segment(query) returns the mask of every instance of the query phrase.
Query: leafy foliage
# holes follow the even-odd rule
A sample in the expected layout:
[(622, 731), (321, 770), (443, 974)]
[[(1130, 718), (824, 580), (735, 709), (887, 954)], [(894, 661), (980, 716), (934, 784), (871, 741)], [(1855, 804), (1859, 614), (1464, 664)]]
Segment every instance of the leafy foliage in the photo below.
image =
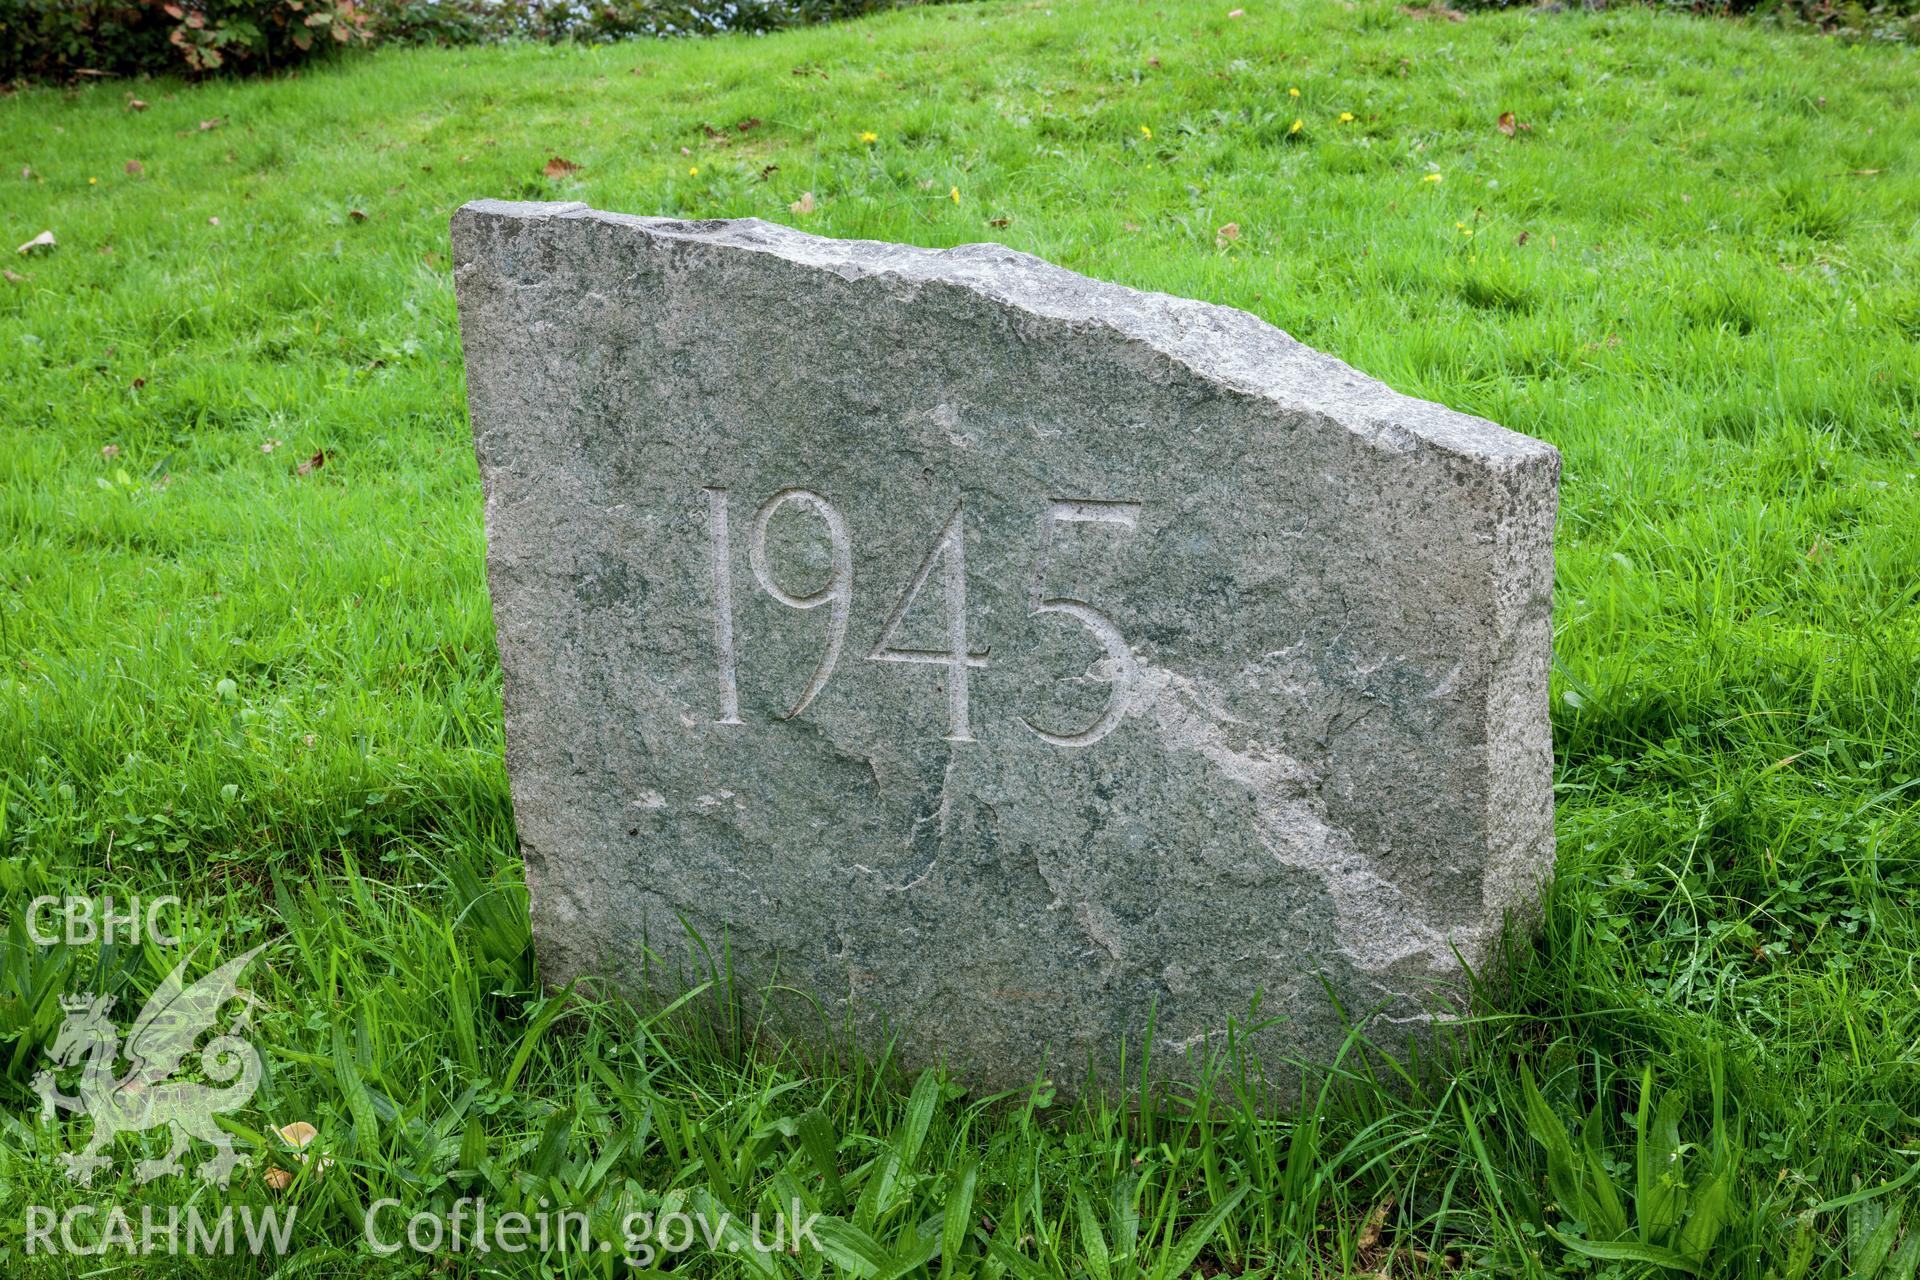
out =
[(153, 73), (184, 70), (198, 73), (224, 69), (268, 70), (293, 65), (329, 48), (368, 40), (370, 31), (366, 16), (354, 0), (0, 0), (0, 80), (71, 78), (78, 75)]
[(1604, 1101), (1596, 1103), (1579, 1129), (1577, 1147), (1525, 1068), (1520, 1071), (1527, 1129), (1547, 1152), (1547, 1183), (1563, 1221), (1547, 1231), (1573, 1252), (1600, 1260), (1641, 1262), (1697, 1275), (1712, 1259), (1721, 1232), (1739, 1216), (1736, 1184), (1743, 1152), (1727, 1121), (1724, 1072), (1716, 1054), (1711, 1065), (1712, 1127), (1704, 1150), (1680, 1140), (1680, 1122), (1687, 1100), (1683, 1093), (1671, 1092), (1654, 1104), (1651, 1067), (1643, 1069), (1634, 1132), (1631, 1188), (1614, 1186), (1615, 1170), (1622, 1167), (1606, 1155)]
[(0, 0), (0, 82), (146, 73), (280, 70), (334, 49), (376, 41), (444, 45), (462, 45), (518, 39), (602, 43), (632, 38), (770, 31), (857, 16), (923, 0)]

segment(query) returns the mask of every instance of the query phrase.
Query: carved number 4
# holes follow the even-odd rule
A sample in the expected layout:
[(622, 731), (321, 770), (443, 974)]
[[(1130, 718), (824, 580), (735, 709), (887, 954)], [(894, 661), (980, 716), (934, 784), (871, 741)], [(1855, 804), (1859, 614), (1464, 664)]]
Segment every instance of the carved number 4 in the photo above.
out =
[[(969, 720), (969, 668), (986, 667), (988, 653), (969, 651), (966, 632), (966, 588), (964, 554), (964, 521), (961, 507), (957, 505), (916, 571), (903, 596), (886, 621), (876, 645), (867, 657), (874, 661), (944, 665), (949, 669), (947, 681), (950, 726), (946, 738), (953, 741), (972, 741)], [(942, 582), (945, 597), (947, 646), (943, 651), (895, 648), (894, 639), (913, 603), (938, 566), (944, 563)]]

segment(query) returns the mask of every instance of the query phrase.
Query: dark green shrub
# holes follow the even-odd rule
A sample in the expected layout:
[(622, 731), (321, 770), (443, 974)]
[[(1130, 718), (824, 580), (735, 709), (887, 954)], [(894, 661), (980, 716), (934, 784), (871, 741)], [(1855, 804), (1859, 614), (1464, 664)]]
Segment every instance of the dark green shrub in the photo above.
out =
[(519, 33), (524, 5), (492, 0), (363, 0), (362, 8), (366, 11), (376, 41), (412, 44), (464, 45), (508, 38)]
[(857, 16), (924, 0), (0, 0), (0, 83), (26, 79), (67, 80), (86, 73), (119, 75), (273, 70), (293, 65), (331, 49), (375, 41), (458, 45), (518, 39), (611, 42), (628, 38), (768, 31)]
[(0, 80), (65, 79), (84, 73), (119, 75), (186, 71), (205, 72), (224, 68), (262, 70), (295, 64), (326, 49), (363, 41), (370, 35), (366, 17), (354, 0), (0, 0)]

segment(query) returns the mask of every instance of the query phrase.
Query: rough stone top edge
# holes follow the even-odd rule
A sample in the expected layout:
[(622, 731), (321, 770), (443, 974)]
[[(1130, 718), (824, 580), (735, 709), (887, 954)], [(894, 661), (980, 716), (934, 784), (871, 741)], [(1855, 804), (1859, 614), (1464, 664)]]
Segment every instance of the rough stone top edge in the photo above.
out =
[(961, 287), (1038, 317), (1107, 327), (1126, 339), (1144, 344), (1195, 373), (1288, 410), (1334, 418), (1378, 447), (1408, 451), (1424, 446), (1502, 471), (1545, 466), (1558, 473), (1558, 451), (1551, 445), (1492, 422), (1406, 395), (1304, 344), (1252, 314), (1230, 307), (1099, 281), (994, 242), (977, 242), (940, 250), (875, 241), (832, 239), (754, 218), (700, 221), (650, 217), (596, 210), (580, 202), (527, 202), (481, 199), (467, 203), (453, 214), (456, 256), (462, 252), (462, 219), (576, 220), (623, 228), (651, 237), (735, 248), (825, 270), (849, 280), (878, 276)]

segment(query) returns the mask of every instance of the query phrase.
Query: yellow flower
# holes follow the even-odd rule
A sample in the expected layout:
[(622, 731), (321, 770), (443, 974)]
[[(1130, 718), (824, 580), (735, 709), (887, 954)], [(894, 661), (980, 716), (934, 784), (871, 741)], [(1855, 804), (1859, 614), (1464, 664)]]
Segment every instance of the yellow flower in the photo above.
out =
[(1440, 183), (1443, 179), (1443, 175), (1437, 172), (1433, 172), (1425, 175), (1421, 181), (1429, 183)]
[(1146, 139), (1151, 139), (1153, 135), (1151, 128), (1144, 123), (1139, 126), (1141, 135)]
[(1288, 95), (1293, 98), (1299, 98), (1301, 94), (1300, 90), (1296, 87), (1289, 87), (1288, 91)]
[(688, 171), (689, 176), (696, 176), (699, 174), (699, 170), (698, 166), (691, 166)]
[(1343, 111), (1338, 118), (1341, 123), (1352, 123), (1355, 119), (1353, 113)]
[(1297, 118), (1293, 121), (1289, 131), (1290, 134), (1296, 134), (1302, 131), (1303, 127), (1303, 120)]
[(859, 136), (859, 140), (865, 144), (872, 144), (878, 142), (878, 134), (872, 131), (863, 131)]
[(960, 200), (960, 193), (956, 185), (950, 189), (950, 198), (953, 203), (958, 204)]
[(89, 177), (89, 185), (97, 185), (98, 180), (97, 177)]

